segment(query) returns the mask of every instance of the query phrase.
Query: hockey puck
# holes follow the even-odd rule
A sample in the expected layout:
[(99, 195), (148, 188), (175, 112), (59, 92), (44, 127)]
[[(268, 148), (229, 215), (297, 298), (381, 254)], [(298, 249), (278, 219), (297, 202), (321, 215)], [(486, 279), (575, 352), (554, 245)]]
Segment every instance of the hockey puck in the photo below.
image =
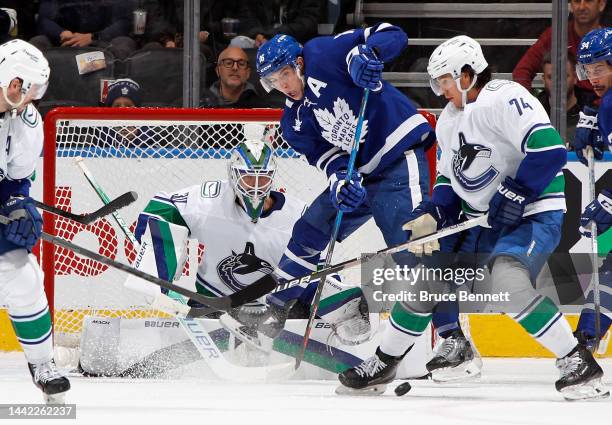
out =
[(409, 392), (411, 389), (411, 385), (408, 383), (410, 382), (404, 382), (396, 387), (395, 390), (395, 394), (398, 396), (402, 396)]

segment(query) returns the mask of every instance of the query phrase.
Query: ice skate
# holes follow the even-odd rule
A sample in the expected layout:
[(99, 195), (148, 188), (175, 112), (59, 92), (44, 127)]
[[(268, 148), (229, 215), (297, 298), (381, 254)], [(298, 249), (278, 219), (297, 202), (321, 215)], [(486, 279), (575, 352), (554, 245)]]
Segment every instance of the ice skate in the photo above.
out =
[(451, 382), (479, 378), (481, 374), (482, 364), (482, 360), (478, 352), (464, 335), (459, 328), (450, 334), (447, 338), (440, 342), (434, 350), (434, 357), (427, 363), (426, 367), (432, 374), (432, 379), (437, 382)]
[(602, 385), (601, 379), (603, 375), (603, 371), (589, 350), (581, 344), (578, 344), (568, 355), (556, 361), (556, 365), (560, 372), (561, 376), (555, 383), (556, 390), (561, 392), (565, 399), (570, 401), (592, 399), (600, 399), (609, 397), (609, 390)]
[(45, 403), (50, 404), (64, 404), (65, 400), (65, 394), (70, 388), (70, 381), (58, 371), (53, 359), (47, 362), (38, 364), (27, 363), (34, 383), (34, 384), (42, 390)]
[(339, 379), (342, 385), (336, 388), (336, 393), (340, 395), (381, 395), (385, 392), (387, 385), (395, 379), (397, 368), (403, 357), (403, 356), (396, 357), (390, 356), (384, 353), (378, 348), (375, 354), (358, 365), (339, 374)]

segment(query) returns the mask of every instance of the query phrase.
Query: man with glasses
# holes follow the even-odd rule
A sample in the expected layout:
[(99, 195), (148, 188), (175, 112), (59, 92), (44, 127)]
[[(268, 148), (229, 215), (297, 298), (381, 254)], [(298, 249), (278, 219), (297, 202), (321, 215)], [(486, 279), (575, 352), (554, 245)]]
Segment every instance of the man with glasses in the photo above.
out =
[(233, 108), (243, 108), (264, 107), (266, 106), (253, 85), (248, 81), (251, 74), (251, 70), (247, 54), (241, 47), (231, 46), (220, 52), (215, 69), (219, 80), (214, 83), (210, 86), (210, 90), (215, 98), (215, 106)]

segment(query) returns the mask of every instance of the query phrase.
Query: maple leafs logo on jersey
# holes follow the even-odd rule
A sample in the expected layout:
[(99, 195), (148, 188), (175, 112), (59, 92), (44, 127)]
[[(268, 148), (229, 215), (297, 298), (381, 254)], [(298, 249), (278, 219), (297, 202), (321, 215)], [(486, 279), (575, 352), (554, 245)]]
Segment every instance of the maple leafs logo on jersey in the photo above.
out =
[[(313, 113), (322, 129), (322, 137), (330, 143), (340, 148), (345, 151), (350, 152), (353, 144), (357, 123), (357, 117), (350, 108), (345, 99), (337, 98), (333, 106), (332, 113), (325, 108), (317, 109), (313, 109)], [(368, 121), (364, 119), (359, 143), (363, 143), (368, 130)]]
[[(485, 164), (490, 162), (491, 153), (491, 149), (485, 146), (478, 144), (471, 144), (466, 141), (464, 134), (460, 131), (459, 135), (460, 145), (459, 150), (454, 152), (452, 163), (453, 173), (457, 180), (464, 189), (469, 192), (478, 191), (490, 184), (497, 176), (499, 172), (496, 168), (491, 165), (483, 172), (475, 176), (471, 177), (467, 173), (472, 165), (474, 165), (477, 159), (484, 158), (486, 162)], [(481, 169), (482, 160), (479, 165), (473, 168)]]
[(259, 258), (255, 255), (255, 249), (253, 242), (247, 242), (243, 253), (235, 253), (233, 250), (231, 255), (220, 261), (217, 266), (217, 273), (224, 284), (236, 291), (240, 290), (253, 283), (265, 275), (272, 273), (274, 269), (267, 261)]

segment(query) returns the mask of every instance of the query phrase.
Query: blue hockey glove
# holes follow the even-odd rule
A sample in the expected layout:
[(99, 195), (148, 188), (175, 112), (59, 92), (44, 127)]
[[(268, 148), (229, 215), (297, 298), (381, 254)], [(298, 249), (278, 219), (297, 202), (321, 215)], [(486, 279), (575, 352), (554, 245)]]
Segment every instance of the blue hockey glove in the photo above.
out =
[[(434, 233), (437, 230), (447, 226), (448, 221), (445, 213), (441, 207), (430, 201), (423, 201), (412, 211), (410, 221), (404, 224), (402, 229), (411, 232), (410, 238), (411, 240)], [(409, 247), (408, 250), (418, 256), (424, 255), (431, 255), (433, 251), (440, 250), (440, 245), (438, 239), (421, 245), (414, 245)]]
[(598, 125), (597, 110), (586, 106), (579, 114), (579, 120), (576, 126), (576, 131), (573, 146), (579, 160), (585, 165), (587, 165), (586, 152), (586, 146), (592, 146), (595, 159), (600, 160), (603, 158), (603, 153), (606, 148), (604, 141), (599, 131)]
[(517, 183), (510, 177), (508, 176), (498, 187), (496, 192), (489, 203), (488, 224), (494, 229), (498, 229), (504, 226), (515, 226), (519, 224), (522, 218), (526, 205), (532, 202), (535, 198), (529, 189), (523, 187)]
[(605, 189), (598, 195), (597, 199), (591, 202), (585, 209), (580, 219), (580, 233), (587, 237), (591, 238), (591, 220), (596, 222), (598, 234), (602, 234), (608, 230), (612, 224), (612, 190)]
[(6, 240), (31, 251), (41, 234), (42, 230), (42, 219), (31, 198), (29, 197), (22, 198), (12, 197), (0, 208), (2, 214), (12, 221), (4, 227), (4, 235)]
[(345, 170), (339, 170), (330, 177), (330, 199), (335, 208), (347, 213), (353, 211), (361, 205), (365, 199), (367, 193), (361, 182), (362, 178), (359, 172), (354, 170), (352, 173), (348, 182), (346, 181), (347, 171)]
[(379, 90), (382, 86), (381, 82), (384, 65), (377, 57), (374, 51), (366, 45), (362, 44), (354, 48), (349, 54), (348, 67), (350, 75), (353, 81), (357, 86), (375, 91)]

